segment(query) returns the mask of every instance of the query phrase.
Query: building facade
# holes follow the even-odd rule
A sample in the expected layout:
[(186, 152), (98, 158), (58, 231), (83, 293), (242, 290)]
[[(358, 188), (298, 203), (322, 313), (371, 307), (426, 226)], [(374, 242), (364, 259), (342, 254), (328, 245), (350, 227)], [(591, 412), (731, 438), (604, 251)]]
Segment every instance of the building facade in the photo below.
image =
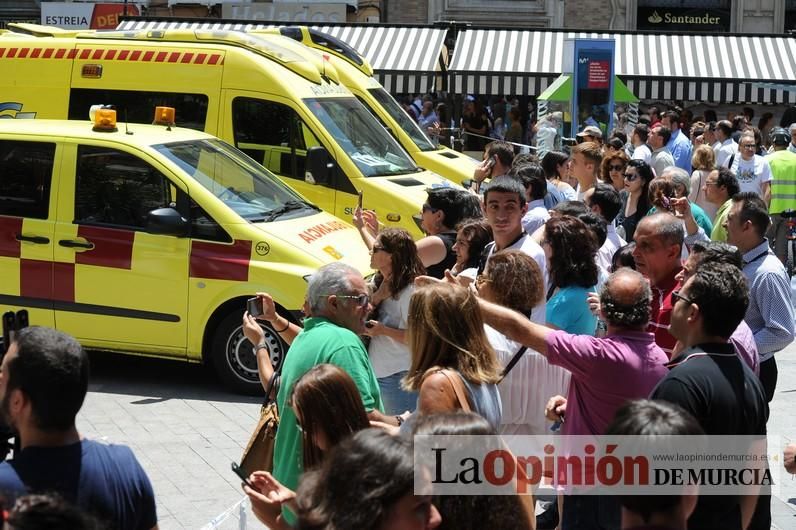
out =
[[(569, 0), (565, 0), (564, 28), (605, 30), (644, 30), (666, 32), (681, 32), (686, 31), (779, 34), (796, 29), (796, 0)], [(590, 14), (588, 29), (583, 26), (583, 13)]]

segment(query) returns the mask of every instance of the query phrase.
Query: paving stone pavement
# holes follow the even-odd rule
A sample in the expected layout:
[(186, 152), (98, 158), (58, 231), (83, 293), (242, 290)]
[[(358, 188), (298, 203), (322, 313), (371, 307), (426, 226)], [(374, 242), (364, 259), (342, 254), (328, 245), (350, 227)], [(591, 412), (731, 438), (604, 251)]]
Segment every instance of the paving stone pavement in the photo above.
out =
[[(237, 395), (225, 392), (214, 377), (203, 367), (180, 362), (131, 357), (102, 353), (91, 353), (91, 381), (87, 398), (77, 420), (78, 428), (82, 435), (112, 443), (122, 443), (131, 447), (152, 481), (156, 496), (159, 526), (162, 530), (183, 529), (199, 529), (243, 497), (240, 481), (230, 469), (230, 463), (239, 459), (259, 414), (260, 401), (256, 398)], [(238, 528), (229, 522), (223, 528)]]
[[(260, 403), (258, 398), (235, 395), (224, 391), (209, 371), (199, 366), (180, 362), (92, 353), (92, 373), (89, 394), (78, 418), (78, 428), (84, 436), (130, 445), (152, 481), (155, 490), (160, 529), (200, 529), (243, 497), (240, 482), (230, 469), (231, 461), (238, 460), (256, 422)], [(770, 435), (780, 436), (784, 442), (796, 440), (796, 346), (792, 345), (778, 354), (779, 378), (768, 427)], [(780, 495), (772, 500), (773, 528), (784, 530), (796, 528), (796, 479), (783, 472)], [(237, 530), (237, 521), (228, 520), (221, 528)], [(256, 528), (258, 522), (249, 514), (249, 527)]]

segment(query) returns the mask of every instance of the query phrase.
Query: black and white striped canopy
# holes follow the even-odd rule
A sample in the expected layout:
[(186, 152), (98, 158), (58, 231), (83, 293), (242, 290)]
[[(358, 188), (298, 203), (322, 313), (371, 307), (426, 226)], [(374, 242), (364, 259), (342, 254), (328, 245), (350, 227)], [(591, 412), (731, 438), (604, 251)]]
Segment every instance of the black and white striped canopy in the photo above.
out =
[(459, 34), (450, 67), (451, 90), (458, 93), (470, 93), (504, 95), (538, 95), (563, 69), (566, 39), (584, 38), (597, 39), (613, 38), (616, 43), (616, 57), (615, 72), (640, 99), (678, 99), (709, 102), (764, 103), (796, 103), (796, 92), (751, 85), (752, 82), (796, 83), (796, 37), (782, 36), (667, 34), (591, 33), (535, 30), (531, 31), (472, 29)]
[[(446, 30), (427, 27), (357, 26), (314, 26), (314, 28), (336, 37), (351, 46), (367, 59), (373, 68), (375, 77), (390, 93), (425, 93), (433, 91), (435, 78), (441, 68), (439, 63)], [(128, 20), (122, 22), (116, 29), (121, 30), (162, 29), (188, 29), (192, 28), (205, 29), (243, 31), (273, 27), (269, 24), (220, 22), (153, 21), (149, 20)]]

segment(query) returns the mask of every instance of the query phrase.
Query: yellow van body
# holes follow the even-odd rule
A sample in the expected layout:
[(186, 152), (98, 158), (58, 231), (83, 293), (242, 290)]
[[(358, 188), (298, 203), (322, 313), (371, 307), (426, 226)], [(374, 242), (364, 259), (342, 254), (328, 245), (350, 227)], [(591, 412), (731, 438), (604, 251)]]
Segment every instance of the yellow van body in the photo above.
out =
[[(281, 313), (298, 323), (309, 276), (327, 262), (342, 261), (367, 274), (370, 257), (355, 228), (310, 204), (241, 151), (203, 132), (175, 127), (118, 123), (116, 132), (94, 131), (90, 121), (26, 120), (0, 119), (0, 312), (28, 309), (31, 324), (53, 327), (73, 335), (87, 348), (211, 363), (227, 386), (242, 392), (261, 392), (254, 351), (241, 332), (241, 318), (248, 298), (263, 290), (273, 295)], [(287, 347), (271, 327), (264, 326), (272, 360), (280, 361)]]
[(198, 129), (228, 141), (255, 159), (315, 205), (349, 222), (361, 191), (365, 208), (376, 210), (384, 225), (405, 228), (418, 238), (422, 234), (415, 218), (426, 198), (426, 188), (456, 185), (448, 179), (417, 166), (406, 152), (340, 80), (334, 66), (310, 59), (271, 39), (235, 31), (187, 30), (153, 30), (98, 32), (67, 31), (38, 25), (10, 24), (11, 31), (0, 34), (0, 117), (86, 119), (86, 109), (93, 104), (114, 104), (122, 121), (151, 123), (151, 110), (156, 104), (175, 107), (177, 125)]
[(444, 146), (436, 146), (419, 126), (373, 76), (373, 69), (366, 59), (349, 46), (319, 31), (304, 26), (249, 30), (254, 34), (287, 36), (324, 55), (329, 63), (334, 66), (339, 80), (385, 125), (418, 165), (441, 175), (455, 182), (473, 178), (473, 171), (477, 163), (470, 157)]

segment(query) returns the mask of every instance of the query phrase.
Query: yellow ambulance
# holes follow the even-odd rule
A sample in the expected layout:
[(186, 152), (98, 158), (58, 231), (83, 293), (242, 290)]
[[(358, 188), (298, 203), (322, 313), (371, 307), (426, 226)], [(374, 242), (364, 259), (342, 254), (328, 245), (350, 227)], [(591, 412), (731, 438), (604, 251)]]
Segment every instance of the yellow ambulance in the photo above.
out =
[(302, 26), (292, 26), (262, 30), (250, 30), (254, 34), (278, 34), (295, 40), (326, 55), (336, 70), (339, 79), (381, 123), (385, 125), (418, 165), (435, 172), (455, 182), (461, 182), (467, 179), (472, 179), (477, 162), (470, 157), (444, 146), (436, 146), (419, 126), (373, 76), (373, 69), (367, 60), (345, 43), (316, 29)]
[[(315, 207), (238, 149), (203, 132), (175, 127), (118, 123), (115, 130), (94, 130), (90, 121), (24, 120), (0, 119), (0, 312), (28, 308), (31, 324), (50, 326), (73, 335), (88, 348), (210, 363), (227, 386), (241, 392), (261, 392), (254, 351), (241, 332), (241, 318), (248, 298), (258, 291), (270, 291), (283, 313), (295, 322), (299, 320), (308, 278), (320, 265), (339, 260), (367, 273), (370, 257), (355, 228)], [(272, 359), (281, 359), (287, 347), (273, 330), (264, 325)]]
[(269, 38), (238, 32), (195, 29), (83, 32), (26, 24), (10, 24), (11, 31), (0, 34), (0, 117), (85, 119), (85, 109), (96, 103), (113, 104), (122, 121), (148, 123), (154, 105), (176, 107), (178, 125), (205, 131), (228, 141), (255, 159), (314, 204), (344, 220), (350, 220), (361, 190), (366, 208), (375, 209), (384, 225), (405, 228), (416, 236), (422, 235), (414, 218), (426, 199), (426, 188), (454, 185), (451, 181), (417, 166), (410, 156), (337, 77), (336, 69), (327, 61), (312, 61)]

